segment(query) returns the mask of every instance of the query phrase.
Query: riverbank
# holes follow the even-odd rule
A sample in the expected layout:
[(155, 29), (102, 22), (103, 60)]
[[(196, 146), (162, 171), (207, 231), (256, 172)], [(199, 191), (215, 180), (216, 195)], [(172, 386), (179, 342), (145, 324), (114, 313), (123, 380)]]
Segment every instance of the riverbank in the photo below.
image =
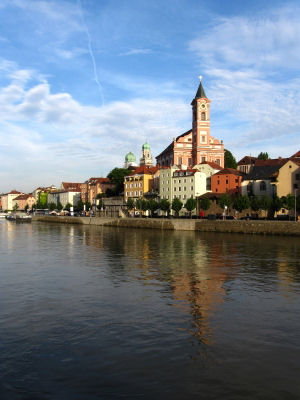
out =
[(126, 228), (151, 229), (186, 231), (216, 232), (229, 233), (258, 234), (269, 235), (292, 236), (300, 236), (300, 223), (289, 221), (283, 221), (229, 220), (225, 221), (219, 220), (169, 219), (143, 218), (109, 218), (87, 217), (71, 217), (37, 216), (33, 216), (32, 222), (55, 223), (74, 224), (121, 227)]

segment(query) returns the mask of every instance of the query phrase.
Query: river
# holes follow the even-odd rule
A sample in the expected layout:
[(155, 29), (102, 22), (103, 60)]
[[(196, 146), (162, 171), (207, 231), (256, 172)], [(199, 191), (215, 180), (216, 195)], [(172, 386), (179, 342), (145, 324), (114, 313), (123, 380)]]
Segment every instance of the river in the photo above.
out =
[(22, 224), (0, 221), (1, 256), (0, 273), (0, 400), (20, 400), (161, 399), (225, 399), (298, 400), (300, 396), (300, 255), (299, 238), (146, 230), (36, 223)]

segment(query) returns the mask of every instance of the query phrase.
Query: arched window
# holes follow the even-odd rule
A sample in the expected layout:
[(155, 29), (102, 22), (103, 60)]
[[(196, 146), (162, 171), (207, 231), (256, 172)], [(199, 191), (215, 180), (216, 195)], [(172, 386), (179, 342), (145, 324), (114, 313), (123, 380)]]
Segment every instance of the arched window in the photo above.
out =
[(265, 181), (261, 181), (260, 184), (260, 191), (266, 191), (266, 185)]
[(201, 119), (202, 121), (206, 120), (205, 112), (201, 112)]

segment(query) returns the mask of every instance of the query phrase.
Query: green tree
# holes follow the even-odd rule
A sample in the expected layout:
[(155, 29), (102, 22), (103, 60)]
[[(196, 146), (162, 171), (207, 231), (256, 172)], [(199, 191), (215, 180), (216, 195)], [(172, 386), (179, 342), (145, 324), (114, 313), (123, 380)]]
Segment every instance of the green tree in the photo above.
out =
[(52, 211), (56, 209), (56, 204), (54, 202), (50, 202), (48, 205), (49, 210)]
[(172, 202), (171, 208), (175, 211), (176, 216), (179, 217), (179, 213), (183, 206), (183, 204), (180, 199), (176, 198), (174, 198)]
[(270, 215), (268, 215), (272, 218), (274, 218), (274, 213), (279, 211), (281, 209), (282, 205), (282, 200), (277, 196), (275, 196), (271, 201), (270, 207), (269, 209)]
[(196, 207), (197, 204), (196, 199), (192, 198), (188, 198), (185, 204), (186, 211), (187, 210), (189, 212), (190, 216), (191, 219), (192, 216), (192, 212)]
[(155, 200), (154, 199), (150, 199), (148, 202), (149, 209), (151, 214), (151, 217), (153, 217), (154, 213), (158, 208), (159, 210), (159, 203)]
[(266, 212), (270, 209), (271, 204), (271, 200), (267, 195), (263, 195), (260, 199), (260, 209)]
[(91, 207), (91, 203), (88, 201), (84, 203), (86, 211), (88, 211)]
[(227, 193), (223, 193), (220, 197), (218, 201), (219, 206), (222, 208), (226, 207), (225, 206), (229, 207), (232, 203), (232, 199)]
[(17, 203), (13, 206), (13, 211), (16, 212), (17, 211), (19, 207)]
[(64, 208), (64, 210), (70, 211), (70, 209), (72, 206), (72, 204), (71, 203), (67, 203)]
[(253, 211), (258, 211), (260, 208), (260, 199), (256, 196), (252, 196), (250, 200), (250, 206)]
[(25, 207), (24, 206), (24, 211), (27, 212), (29, 208), (29, 206), (27, 203)]
[(56, 207), (58, 211), (60, 211), (64, 208), (63, 207), (60, 201), (58, 201)]
[(269, 156), (267, 152), (260, 152), (257, 158), (261, 160), (268, 160), (269, 158)]
[(126, 205), (128, 209), (129, 210), (130, 210), (134, 209), (135, 205), (135, 203), (134, 199), (130, 198), (128, 198), (126, 204)]
[(295, 196), (291, 195), (293, 194), (288, 194), (287, 196), (283, 196), (281, 199), (282, 203), (282, 206), (288, 210), (289, 210), (289, 219), (290, 217), (291, 211), (294, 210), (295, 206)]
[(200, 209), (201, 209), (205, 211), (209, 209), (211, 205), (211, 202), (209, 198), (207, 197), (202, 197), (200, 200)]
[(225, 169), (226, 168), (232, 168), (236, 169), (237, 167), (237, 163), (235, 158), (229, 150), (225, 149), (224, 160)]
[(161, 201), (159, 203), (159, 209), (166, 212), (168, 214), (169, 214), (170, 208), (170, 202), (166, 199), (161, 199)]
[(250, 202), (248, 197), (246, 196), (239, 195), (235, 197), (233, 204), (233, 208), (238, 211), (241, 212), (244, 210), (248, 209), (250, 206)]
[(123, 192), (124, 188), (124, 180), (125, 176), (128, 176), (132, 171), (127, 169), (121, 168), (114, 168), (107, 176), (114, 185), (115, 185), (114, 188), (113, 193), (114, 191), (114, 195), (119, 195)]
[(84, 204), (82, 200), (80, 199), (75, 206), (74, 209), (76, 212), (82, 212), (84, 207)]

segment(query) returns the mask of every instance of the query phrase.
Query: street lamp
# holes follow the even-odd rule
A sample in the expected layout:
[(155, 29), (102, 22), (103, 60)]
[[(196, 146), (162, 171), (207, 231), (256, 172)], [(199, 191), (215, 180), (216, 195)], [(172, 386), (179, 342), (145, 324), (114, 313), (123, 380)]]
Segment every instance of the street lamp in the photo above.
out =
[(297, 189), (295, 189), (294, 194), (295, 198), (294, 205), (295, 206), (294, 213), (295, 223), (297, 220), (297, 199), (296, 195), (297, 193)]

